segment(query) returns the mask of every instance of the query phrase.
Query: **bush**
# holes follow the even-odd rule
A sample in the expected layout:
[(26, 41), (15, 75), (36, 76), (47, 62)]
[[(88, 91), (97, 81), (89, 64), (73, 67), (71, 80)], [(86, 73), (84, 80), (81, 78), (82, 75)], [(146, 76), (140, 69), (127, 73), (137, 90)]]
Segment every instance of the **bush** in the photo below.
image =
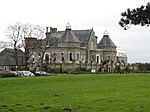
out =
[(16, 77), (18, 75), (15, 75), (15, 73), (8, 71), (0, 71), (0, 77)]
[(48, 68), (47, 72), (50, 73), (60, 73), (60, 68)]
[(75, 73), (75, 74), (80, 72), (80, 68), (68, 68), (64, 70), (64, 73)]
[(70, 73), (75, 69), (70, 68), (66, 68), (64, 71), (64, 73)]

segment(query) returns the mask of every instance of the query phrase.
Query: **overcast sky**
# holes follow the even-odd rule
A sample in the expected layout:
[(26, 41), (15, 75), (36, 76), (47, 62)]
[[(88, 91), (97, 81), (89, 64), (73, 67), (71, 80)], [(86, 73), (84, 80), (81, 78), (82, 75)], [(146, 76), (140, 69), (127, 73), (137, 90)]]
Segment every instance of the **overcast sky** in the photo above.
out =
[(5, 41), (7, 37), (5, 36), (5, 32), (8, 26), (17, 22), (34, 24), (37, 25), (52, 27), (57, 27), (59, 31), (60, 30), (65, 30), (66, 24), (69, 22), (71, 25), (73, 30), (80, 30), (89, 29), (93, 28), (95, 32), (96, 36), (98, 36), (98, 42), (102, 37), (104, 32), (106, 29), (109, 33), (109, 35), (112, 40), (115, 44), (116, 45), (124, 49), (126, 52), (128, 56), (128, 62), (150, 62), (150, 27), (147, 27), (133, 26), (128, 30), (126, 31), (121, 28), (118, 23), (119, 19), (121, 18), (120, 13), (126, 11), (127, 8), (135, 8), (146, 4), (144, 0), (1, 0), (0, 3), (0, 41)]

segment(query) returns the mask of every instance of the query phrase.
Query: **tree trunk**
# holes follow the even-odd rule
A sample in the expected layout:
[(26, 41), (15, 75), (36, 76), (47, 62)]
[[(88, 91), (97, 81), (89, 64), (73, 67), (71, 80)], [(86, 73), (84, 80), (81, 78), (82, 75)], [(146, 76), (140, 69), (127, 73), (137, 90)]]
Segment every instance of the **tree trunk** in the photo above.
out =
[(28, 50), (29, 49), (25, 48), (25, 70), (29, 70), (28, 66), (29, 54)]
[(15, 48), (14, 58), (15, 58), (16, 65), (16, 69), (17, 71), (19, 66), (17, 65), (19, 65), (18, 62), (18, 50), (19, 49)]

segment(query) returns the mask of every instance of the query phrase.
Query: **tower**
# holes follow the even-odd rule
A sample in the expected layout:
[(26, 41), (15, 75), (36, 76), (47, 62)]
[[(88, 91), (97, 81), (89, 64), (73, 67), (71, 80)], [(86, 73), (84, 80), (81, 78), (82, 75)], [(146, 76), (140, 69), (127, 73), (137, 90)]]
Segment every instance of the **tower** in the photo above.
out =
[(117, 51), (116, 50), (116, 46), (111, 39), (110, 40), (109, 34), (107, 30), (106, 29), (103, 35), (103, 37), (100, 41), (97, 46), (99, 48), (97, 49), (102, 49), (103, 55), (103, 65), (108, 67), (104, 68), (107, 69), (108, 72), (110, 72), (114, 71), (115, 66), (114, 68), (114, 66), (116, 62), (116, 55)]

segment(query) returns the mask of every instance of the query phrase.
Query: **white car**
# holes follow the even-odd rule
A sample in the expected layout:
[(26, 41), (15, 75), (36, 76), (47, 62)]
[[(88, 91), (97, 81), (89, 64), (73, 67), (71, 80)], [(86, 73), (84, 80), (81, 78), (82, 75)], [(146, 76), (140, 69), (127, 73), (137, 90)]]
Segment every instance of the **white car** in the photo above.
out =
[(30, 77), (35, 76), (32, 72), (28, 71), (22, 71), (22, 75), (26, 77), (30, 76), (32, 76)]
[(35, 76), (48, 76), (47, 72), (43, 71), (36, 71), (35, 74)]

